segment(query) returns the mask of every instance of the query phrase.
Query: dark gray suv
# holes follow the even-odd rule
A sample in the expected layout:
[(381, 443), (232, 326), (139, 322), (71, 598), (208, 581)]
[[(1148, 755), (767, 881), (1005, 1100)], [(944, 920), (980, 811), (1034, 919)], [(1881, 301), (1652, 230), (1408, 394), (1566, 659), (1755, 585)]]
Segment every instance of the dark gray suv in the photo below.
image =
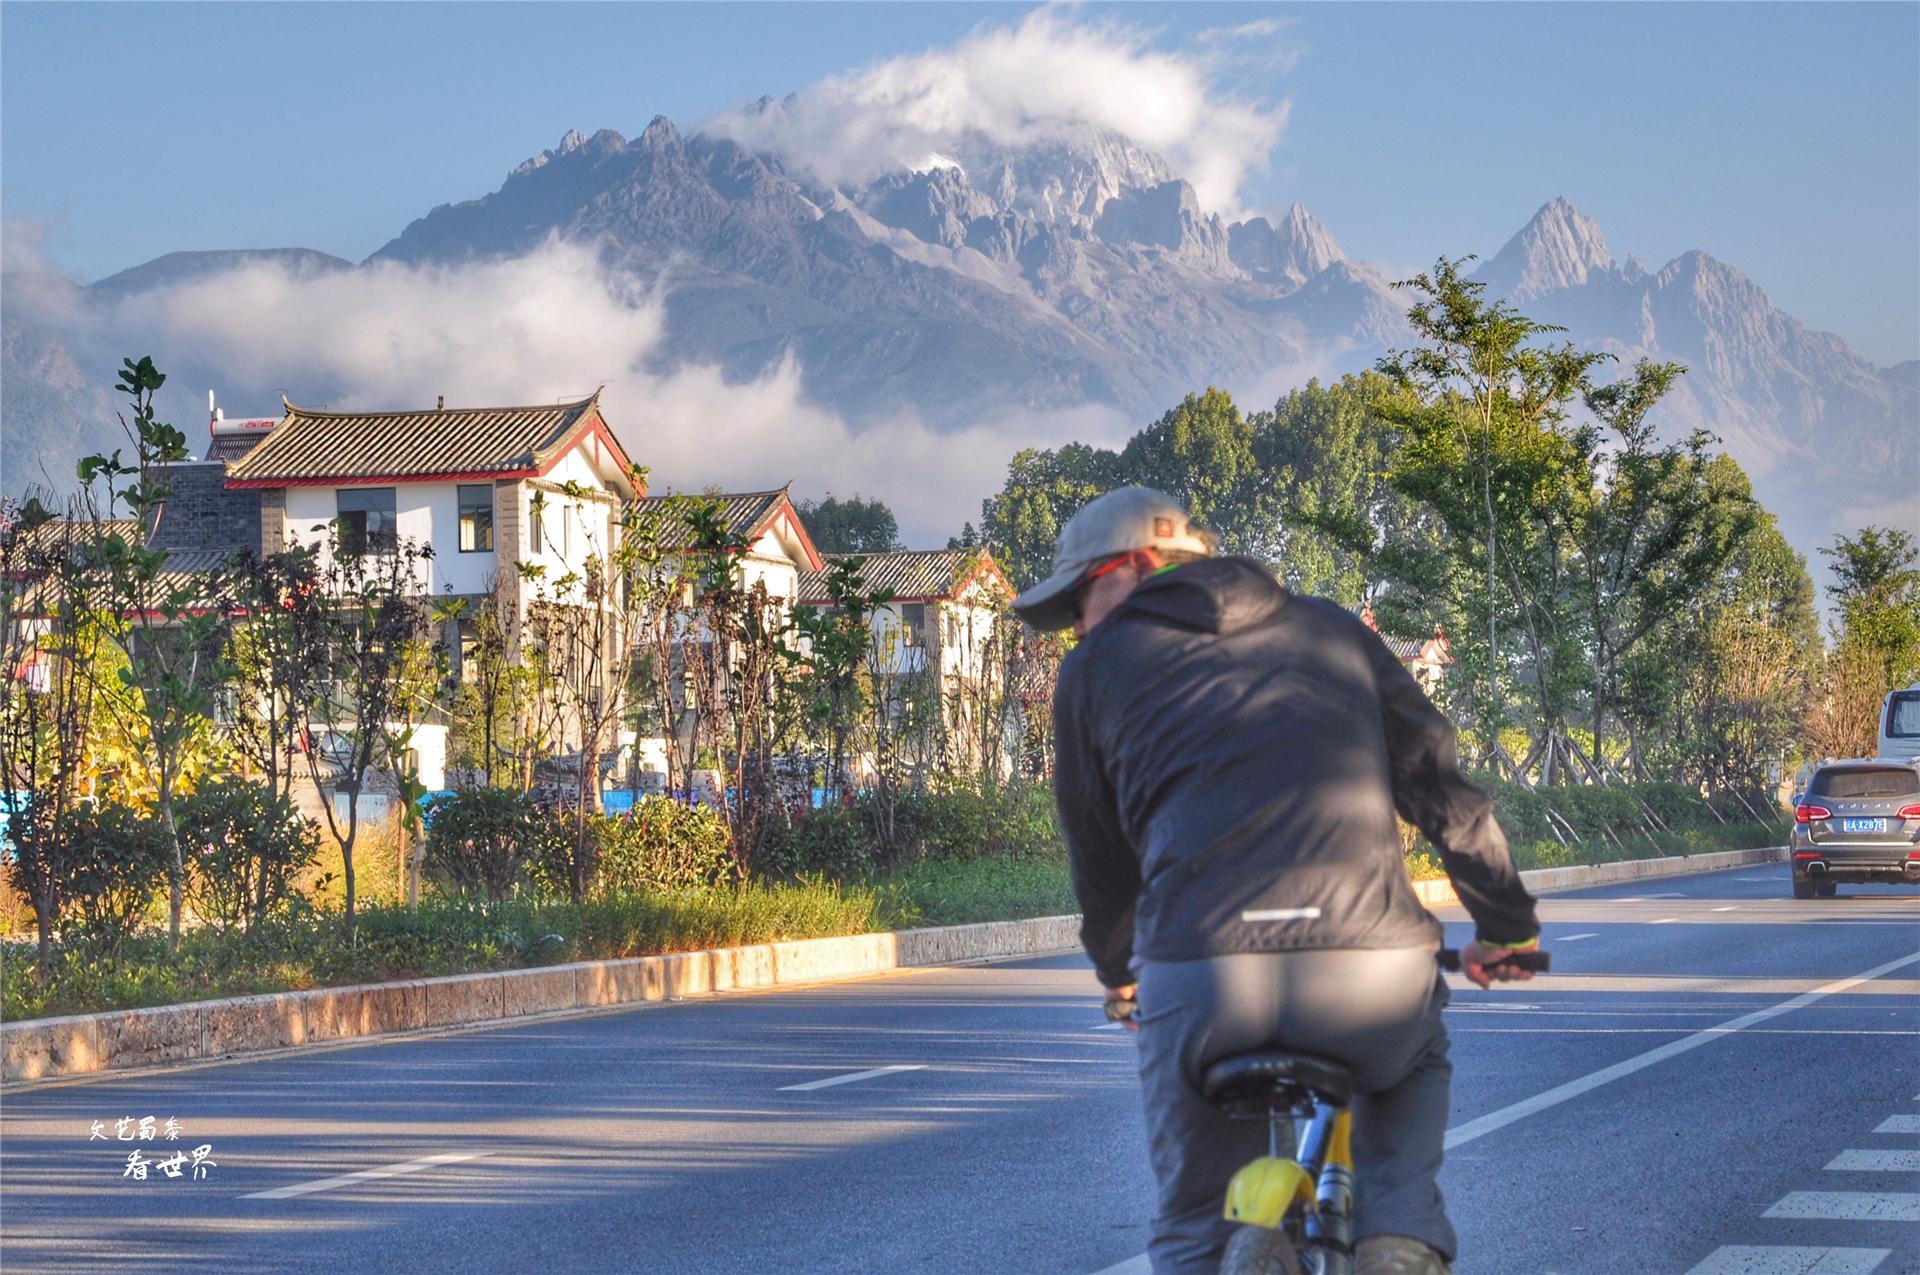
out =
[(1799, 800), (1791, 845), (1793, 894), (1798, 899), (1834, 896), (1838, 882), (1920, 884), (1920, 765), (1893, 761), (1846, 761), (1822, 765)]

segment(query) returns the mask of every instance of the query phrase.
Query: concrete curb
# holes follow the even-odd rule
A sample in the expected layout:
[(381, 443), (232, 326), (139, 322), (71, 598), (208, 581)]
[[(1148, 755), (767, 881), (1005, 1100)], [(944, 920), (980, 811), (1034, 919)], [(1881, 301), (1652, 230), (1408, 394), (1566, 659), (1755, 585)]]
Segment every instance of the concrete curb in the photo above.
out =
[[(1785, 861), (1788, 852), (1784, 846), (1755, 849), (1715, 852), (1689, 856), (1675, 856), (1593, 865), (1583, 865), (1524, 871), (1519, 876), (1530, 892), (1538, 895), (1591, 887)], [(1459, 898), (1450, 881), (1442, 880), (1414, 882), (1416, 894), (1424, 905), (1431, 907), (1458, 904)]]
[(559, 1012), (661, 1002), (749, 990), (845, 980), (906, 968), (1069, 950), (1079, 945), (1077, 915), (797, 941), (487, 973), (244, 997), (0, 1024), (0, 1081), (20, 1082), (206, 1059)]
[[(537, 968), (234, 998), (0, 1025), (0, 1082), (20, 1082), (206, 1059), (551, 1013), (678, 1000), (749, 990), (830, 982), (902, 969), (1072, 950), (1079, 945), (1079, 916), (1052, 917), (806, 940)], [(1521, 877), (1535, 894), (1783, 860), (1783, 848), (1530, 871)], [(1415, 882), (1416, 893), (1427, 907), (1458, 902), (1449, 882)]]

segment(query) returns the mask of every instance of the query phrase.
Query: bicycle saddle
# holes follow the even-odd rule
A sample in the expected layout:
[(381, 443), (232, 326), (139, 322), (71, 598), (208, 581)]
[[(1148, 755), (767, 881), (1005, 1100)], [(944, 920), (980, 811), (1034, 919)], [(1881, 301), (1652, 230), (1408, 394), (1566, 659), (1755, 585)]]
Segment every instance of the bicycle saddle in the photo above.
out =
[(1344, 1064), (1313, 1055), (1275, 1051), (1255, 1051), (1222, 1058), (1207, 1067), (1202, 1080), (1202, 1093), (1211, 1101), (1222, 1104), (1264, 1103), (1277, 1084), (1297, 1085), (1336, 1105), (1345, 1105), (1351, 1096), (1354, 1079)]

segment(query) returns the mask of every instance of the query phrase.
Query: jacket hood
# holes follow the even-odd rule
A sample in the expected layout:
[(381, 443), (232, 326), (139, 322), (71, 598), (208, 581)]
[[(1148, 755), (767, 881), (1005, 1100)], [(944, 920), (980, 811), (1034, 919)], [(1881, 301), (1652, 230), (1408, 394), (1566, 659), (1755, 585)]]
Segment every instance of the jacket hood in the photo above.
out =
[(1115, 610), (1115, 616), (1140, 614), (1200, 632), (1229, 633), (1263, 622), (1285, 607), (1292, 596), (1259, 561), (1243, 557), (1222, 557), (1189, 562), (1148, 578)]

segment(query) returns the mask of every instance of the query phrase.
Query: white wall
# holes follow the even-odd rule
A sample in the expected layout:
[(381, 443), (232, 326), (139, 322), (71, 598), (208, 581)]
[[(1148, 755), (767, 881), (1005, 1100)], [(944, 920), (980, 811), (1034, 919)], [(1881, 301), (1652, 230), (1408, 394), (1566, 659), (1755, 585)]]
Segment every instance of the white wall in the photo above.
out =
[[(434, 546), (434, 559), (422, 570), (422, 589), (435, 596), (484, 593), (496, 566), (493, 551), (460, 552), (459, 547), (458, 483), (408, 483), (394, 485), (397, 535)], [(338, 515), (336, 487), (293, 487), (286, 490), (286, 523), (290, 541), (326, 544), (325, 525)]]

